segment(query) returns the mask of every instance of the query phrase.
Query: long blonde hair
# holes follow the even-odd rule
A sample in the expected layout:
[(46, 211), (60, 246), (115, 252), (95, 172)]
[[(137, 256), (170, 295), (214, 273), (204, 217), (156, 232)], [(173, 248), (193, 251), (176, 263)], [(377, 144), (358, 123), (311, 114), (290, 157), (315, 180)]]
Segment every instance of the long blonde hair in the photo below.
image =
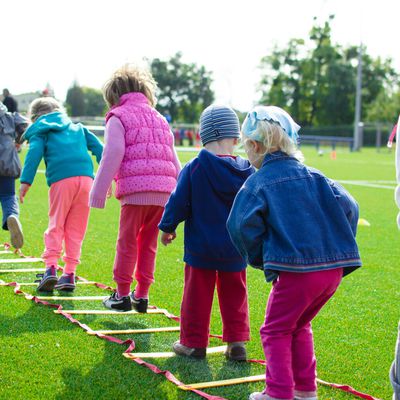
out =
[(147, 98), (150, 105), (154, 107), (156, 103), (156, 98), (155, 94), (157, 86), (153, 77), (149, 70), (132, 64), (126, 64), (115, 71), (110, 78), (106, 82), (103, 87), (103, 96), (109, 107), (114, 106), (118, 104), (122, 95), (133, 92), (139, 92), (144, 94)]

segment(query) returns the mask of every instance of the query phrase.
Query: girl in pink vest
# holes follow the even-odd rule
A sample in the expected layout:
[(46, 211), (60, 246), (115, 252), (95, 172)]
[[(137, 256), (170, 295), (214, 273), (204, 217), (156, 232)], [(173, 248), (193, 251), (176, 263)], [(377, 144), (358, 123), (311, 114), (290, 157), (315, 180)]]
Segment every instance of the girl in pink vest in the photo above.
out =
[[(142, 313), (147, 312), (149, 288), (154, 281), (155, 262), (157, 247), (158, 226), (166, 203), (176, 184), (177, 177), (181, 167), (174, 146), (173, 135), (165, 118), (155, 110), (155, 97), (156, 83), (148, 71), (132, 66), (126, 65), (115, 72), (103, 87), (104, 97), (110, 108), (106, 116), (105, 145), (103, 156), (90, 196), (90, 207), (104, 208), (107, 194), (114, 178), (116, 182), (115, 196), (121, 203), (119, 231), (114, 266), (114, 280), (117, 284), (117, 291), (103, 301), (105, 307), (119, 311), (129, 311), (133, 308)], [(134, 277), (137, 282), (135, 290), (131, 292), (131, 284)]]

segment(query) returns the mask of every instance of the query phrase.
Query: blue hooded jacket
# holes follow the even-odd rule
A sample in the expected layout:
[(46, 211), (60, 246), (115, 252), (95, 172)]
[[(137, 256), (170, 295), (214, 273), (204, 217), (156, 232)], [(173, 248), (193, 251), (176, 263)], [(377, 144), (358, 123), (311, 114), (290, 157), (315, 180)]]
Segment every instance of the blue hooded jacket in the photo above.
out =
[(185, 221), (184, 236), (184, 261), (191, 266), (197, 268), (215, 269), (222, 271), (238, 272), (246, 268), (246, 262), (239, 254), (232, 243), (226, 227), (226, 222), (236, 194), (249, 176), (255, 171), (248, 161), (240, 157), (219, 157), (208, 151), (203, 149), (196, 158), (190, 161), (182, 170), (178, 178), (177, 187), (168, 200), (162, 219), (159, 225), (160, 231), (173, 233), (180, 222)]
[(48, 185), (69, 177), (80, 176), (85, 176), (94, 177), (93, 164), (91, 157), (88, 152), (89, 149), (96, 158), (98, 163), (100, 162), (103, 149), (103, 144), (97, 137), (81, 124), (74, 124), (66, 114), (59, 112), (53, 112), (39, 117), (25, 132), (24, 137), (29, 143), (29, 149), (25, 161), (21, 177), (21, 182), (24, 183), (32, 184), (38, 167), (42, 158), (44, 158), (46, 169), (46, 176)]

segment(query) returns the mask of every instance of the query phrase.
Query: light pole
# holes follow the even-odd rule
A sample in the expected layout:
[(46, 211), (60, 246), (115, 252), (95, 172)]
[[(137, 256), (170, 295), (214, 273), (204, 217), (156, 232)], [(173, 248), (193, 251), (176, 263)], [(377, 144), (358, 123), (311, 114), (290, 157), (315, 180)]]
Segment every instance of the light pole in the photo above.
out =
[(358, 151), (361, 145), (360, 130), (361, 118), (362, 96), (361, 92), (362, 88), (362, 43), (360, 43), (358, 55), (357, 79), (356, 86), (355, 110), (354, 128), (353, 139), (354, 139), (353, 146), (353, 151)]

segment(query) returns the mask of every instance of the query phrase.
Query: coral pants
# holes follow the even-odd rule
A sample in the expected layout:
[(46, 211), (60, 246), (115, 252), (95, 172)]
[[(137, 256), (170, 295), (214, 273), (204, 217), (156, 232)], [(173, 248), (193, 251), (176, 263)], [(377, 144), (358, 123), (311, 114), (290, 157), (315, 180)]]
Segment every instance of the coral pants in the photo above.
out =
[(306, 273), (298, 273), (280, 272), (278, 280), (274, 282), (267, 305), (265, 322), (260, 331), (263, 346), (267, 365), (266, 370), (266, 393), (271, 397), (281, 399), (294, 399), (294, 389), (301, 391), (311, 392), (316, 390), (316, 361), (314, 353), (313, 336), (311, 325), (311, 321), (335, 292), (341, 281), (343, 272), (342, 268)]
[(183, 298), (181, 307), (180, 338), (180, 342), (186, 346), (194, 348), (203, 348), (208, 346), (210, 319), (215, 288), (217, 286), (218, 297), (223, 325), (223, 341), (230, 342), (249, 341), (249, 320), (246, 281), (246, 270), (238, 272), (226, 272), (209, 269), (197, 268), (185, 265), (185, 278)]
[(69, 273), (75, 272), (77, 266), (80, 262), (81, 249), (83, 240), (86, 232), (90, 208), (89, 207), (89, 194), (93, 181), (92, 177), (84, 176), (77, 176), (61, 180), (52, 184), (49, 191), (49, 224), (47, 229), (44, 234), (45, 250), (42, 256), (45, 262), (46, 266), (56, 265), (61, 255), (63, 242), (64, 240), (65, 253), (63, 259), (65, 263), (64, 272)]
[(137, 282), (134, 295), (138, 298), (147, 298), (150, 286), (154, 281), (155, 262), (157, 249), (158, 225), (161, 219), (164, 209), (163, 207), (151, 205), (134, 205), (126, 204), (121, 207), (120, 222), (117, 244), (117, 250), (114, 265), (114, 280), (117, 284), (117, 291), (119, 296), (125, 296), (129, 295), (131, 284), (134, 276)]

